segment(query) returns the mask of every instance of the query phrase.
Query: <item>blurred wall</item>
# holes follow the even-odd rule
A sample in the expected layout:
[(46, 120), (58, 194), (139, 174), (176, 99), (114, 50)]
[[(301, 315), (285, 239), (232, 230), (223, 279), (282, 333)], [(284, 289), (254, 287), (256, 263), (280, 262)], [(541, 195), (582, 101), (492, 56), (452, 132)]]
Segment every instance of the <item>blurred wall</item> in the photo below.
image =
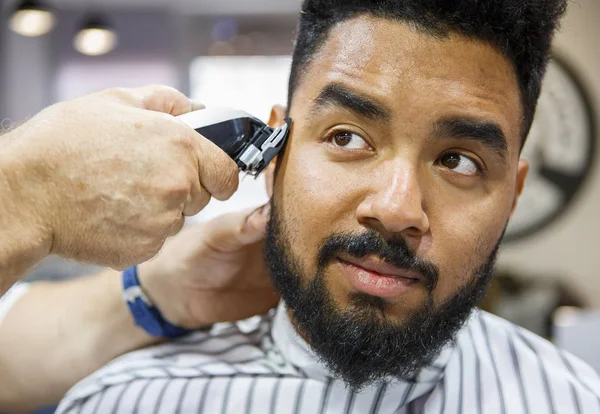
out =
[(50, 60), (50, 37), (29, 38), (18, 35), (8, 30), (3, 20), (2, 29), (2, 56), (0, 62), (2, 69), (0, 73), (0, 86), (3, 111), (0, 118), (8, 118), (16, 122), (24, 119), (35, 113), (47, 105), (50, 99), (50, 90), (52, 70)]
[(51, 65), (53, 69), (52, 100), (67, 99), (75, 95), (87, 94), (96, 90), (114, 86), (130, 87), (141, 86), (148, 83), (164, 83), (177, 88), (183, 87), (181, 80), (187, 76), (186, 72), (181, 72), (177, 59), (181, 42), (178, 35), (178, 19), (163, 10), (121, 11), (117, 13), (110, 13), (110, 23), (119, 35), (119, 43), (117, 48), (107, 55), (95, 57), (84, 56), (76, 51), (72, 45), (73, 36), (86, 17), (82, 11), (61, 12), (60, 17), (61, 23), (52, 34), (52, 42)]
[[(292, 15), (260, 16), (240, 16), (235, 19), (237, 24), (235, 31), (240, 36), (250, 36), (253, 41), (252, 47), (237, 47), (236, 54), (243, 55), (290, 55), (293, 51), (293, 43), (297, 19), (297, 14)], [(184, 43), (182, 47), (183, 59), (189, 61), (196, 57), (211, 54), (211, 47), (214, 43), (213, 36), (213, 28), (220, 19), (218, 17), (199, 16), (195, 17), (188, 17), (185, 21), (183, 29), (185, 34), (183, 38)]]
[[(600, 307), (600, 153), (595, 156), (595, 165), (589, 179), (571, 207), (561, 219), (540, 233), (522, 241), (505, 246), (499, 258), (499, 265), (505, 268), (540, 277), (548, 275), (561, 277), (570, 286), (596, 307)], [(600, 28), (597, 22), (600, 17), (600, 0), (579, 0), (570, 4), (569, 12), (555, 41), (555, 54), (568, 63), (575, 71), (586, 88), (595, 114), (597, 128), (596, 135), (600, 133)]]
[[(76, 67), (104, 68), (117, 63), (124, 65), (137, 62), (161, 62), (174, 68), (172, 87), (182, 88), (186, 84), (182, 80), (187, 77), (187, 67), (181, 71), (178, 59), (182, 42), (179, 37), (179, 27), (177, 18), (162, 10), (136, 11), (121, 11), (117, 13), (110, 13), (110, 21), (120, 35), (119, 46), (114, 52), (100, 57), (87, 57), (76, 52), (72, 45), (73, 36), (86, 15), (80, 11), (59, 11), (57, 16), (58, 22), (57, 27), (48, 35), (38, 38), (28, 38), (15, 34), (8, 30), (5, 19), (0, 29), (2, 36), (2, 53), (0, 63), (0, 81), (2, 117), (20, 121), (34, 114), (57, 99), (57, 78), (64, 66), (70, 64)], [(107, 85), (120, 86), (130, 86), (111, 83), (110, 72), (104, 74)], [(97, 73), (93, 84), (103, 80)], [(145, 72), (141, 69), (139, 75), (139, 79), (144, 79)], [(87, 79), (83, 78), (79, 81), (83, 86)]]

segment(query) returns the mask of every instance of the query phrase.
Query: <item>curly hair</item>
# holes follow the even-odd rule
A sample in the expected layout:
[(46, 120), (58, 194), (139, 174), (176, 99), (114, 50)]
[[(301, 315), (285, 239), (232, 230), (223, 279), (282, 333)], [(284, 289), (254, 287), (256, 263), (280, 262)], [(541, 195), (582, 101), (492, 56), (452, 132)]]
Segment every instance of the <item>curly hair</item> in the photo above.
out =
[(408, 23), (433, 36), (442, 37), (454, 33), (488, 42), (512, 62), (518, 79), (524, 111), (523, 118), (523, 143), (528, 134), (534, 117), (543, 79), (550, 56), (552, 39), (567, 6), (567, 0), (304, 0), (300, 19), (289, 84), (289, 107), (302, 76), (314, 56), (325, 42), (332, 27), (343, 21), (364, 14)]

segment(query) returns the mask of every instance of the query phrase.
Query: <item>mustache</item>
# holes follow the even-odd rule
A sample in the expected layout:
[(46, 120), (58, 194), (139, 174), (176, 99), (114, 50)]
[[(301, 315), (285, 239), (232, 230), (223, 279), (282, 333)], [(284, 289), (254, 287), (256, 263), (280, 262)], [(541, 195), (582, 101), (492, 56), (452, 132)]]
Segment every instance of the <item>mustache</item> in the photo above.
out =
[(335, 260), (337, 255), (344, 254), (360, 259), (368, 255), (375, 255), (387, 263), (402, 269), (418, 273), (424, 278), (428, 291), (432, 292), (437, 284), (439, 277), (439, 268), (432, 262), (420, 259), (410, 249), (403, 237), (397, 235), (388, 240), (383, 239), (376, 231), (372, 230), (361, 234), (334, 234), (323, 241), (320, 247), (317, 264), (319, 269), (324, 269), (326, 265)]

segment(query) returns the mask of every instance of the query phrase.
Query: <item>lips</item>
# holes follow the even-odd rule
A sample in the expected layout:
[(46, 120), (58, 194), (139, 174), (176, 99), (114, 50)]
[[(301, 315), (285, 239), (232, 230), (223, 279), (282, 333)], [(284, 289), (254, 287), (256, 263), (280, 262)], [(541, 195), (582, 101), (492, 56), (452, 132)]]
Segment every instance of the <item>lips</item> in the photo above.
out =
[(418, 273), (404, 269), (399, 268), (373, 256), (368, 256), (363, 258), (343, 257), (338, 257), (344, 275), (352, 287), (356, 290), (374, 296), (385, 298), (389, 298), (401, 296), (406, 294), (423, 280), (423, 276)]
[(399, 268), (383, 261), (372, 256), (368, 256), (360, 259), (347, 257), (340, 257), (339, 260), (345, 262), (373, 273), (376, 273), (383, 277), (389, 277), (402, 278), (414, 280), (421, 280), (422, 276), (418, 273)]

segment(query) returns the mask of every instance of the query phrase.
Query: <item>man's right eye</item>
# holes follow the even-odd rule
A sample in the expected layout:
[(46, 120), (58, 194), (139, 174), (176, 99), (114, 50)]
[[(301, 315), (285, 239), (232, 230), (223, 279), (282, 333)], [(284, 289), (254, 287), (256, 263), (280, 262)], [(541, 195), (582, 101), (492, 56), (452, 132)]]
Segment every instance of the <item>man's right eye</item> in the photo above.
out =
[(348, 131), (338, 131), (330, 135), (327, 139), (333, 146), (340, 148), (354, 150), (359, 150), (363, 149), (370, 150), (371, 146), (366, 142), (366, 140), (359, 135), (355, 133)]

